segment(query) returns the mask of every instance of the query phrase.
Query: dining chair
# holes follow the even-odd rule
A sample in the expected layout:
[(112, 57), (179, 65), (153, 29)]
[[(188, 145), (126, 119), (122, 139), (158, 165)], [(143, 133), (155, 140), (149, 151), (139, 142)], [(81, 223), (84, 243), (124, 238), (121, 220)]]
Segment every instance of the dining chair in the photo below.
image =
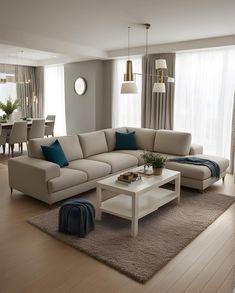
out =
[(54, 128), (56, 115), (47, 115), (46, 120), (52, 120), (52, 122), (47, 122), (47, 124), (45, 126), (45, 136), (47, 136), (48, 138), (49, 135), (54, 136)]
[(45, 119), (34, 119), (33, 121), (32, 119), (32, 124), (30, 128), (28, 128), (28, 140), (36, 138), (42, 138), (44, 137), (45, 129)]
[(19, 147), (22, 155), (23, 151), (23, 145), (24, 141), (26, 144), (27, 140), (27, 122), (15, 122), (12, 127), (9, 137), (6, 138), (6, 141), (9, 145), (9, 155), (11, 150), (11, 154), (13, 158), (14, 155), (14, 146), (17, 142), (19, 145)]
[(21, 121), (22, 113), (20, 109), (16, 109), (18, 110), (15, 110), (12, 114), (13, 121), (17, 121), (15, 122)]
[(0, 146), (2, 146), (3, 150), (3, 154), (5, 154), (5, 150), (6, 138), (6, 134), (4, 134), (4, 132), (2, 130), (2, 126), (0, 123)]

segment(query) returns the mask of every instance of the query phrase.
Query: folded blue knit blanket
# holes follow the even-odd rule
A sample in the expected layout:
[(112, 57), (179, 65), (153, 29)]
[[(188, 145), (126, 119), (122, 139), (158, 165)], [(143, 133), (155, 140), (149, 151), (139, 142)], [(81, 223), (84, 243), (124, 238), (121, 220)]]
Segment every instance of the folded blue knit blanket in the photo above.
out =
[(220, 176), (220, 169), (219, 165), (215, 162), (207, 159), (203, 159), (198, 157), (183, 157), (181, 158), (176, 158), (170, 159), (167, 161), (171, 161), (179, 163), (188, 164), (205, 166), (209, 168), (211, 172), (211, 176), (219, 178)]

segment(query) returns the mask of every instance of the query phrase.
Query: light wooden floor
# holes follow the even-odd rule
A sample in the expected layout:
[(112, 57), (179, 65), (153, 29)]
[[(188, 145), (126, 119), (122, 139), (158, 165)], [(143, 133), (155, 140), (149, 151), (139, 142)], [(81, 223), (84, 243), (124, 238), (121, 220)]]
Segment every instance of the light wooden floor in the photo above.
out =
[[(158, 293), (165, 292), (180, 293), (184, 292), (223, 293), (232, 292), (234, 284), (235, 244), (235, 203), (220, 217), (148, 282), (142, 285), (88, 256), (54, 239), (26, 222), (26, 219), (34, 215), (47, 211), (48, 207), (40, 202), (16, 192), (11, 199), (8, 185), (7, 170), (6, 161), (0, 158), (0, 293), (50, 292), (57, 293), (74, 292), (85, 293), (89, 292), (96, 293), (136, 293), (145, 292)], [(220, 181), (208, 190), (235, 196), (235, 187), (232, 176), (228, 174), (224, 184)]]

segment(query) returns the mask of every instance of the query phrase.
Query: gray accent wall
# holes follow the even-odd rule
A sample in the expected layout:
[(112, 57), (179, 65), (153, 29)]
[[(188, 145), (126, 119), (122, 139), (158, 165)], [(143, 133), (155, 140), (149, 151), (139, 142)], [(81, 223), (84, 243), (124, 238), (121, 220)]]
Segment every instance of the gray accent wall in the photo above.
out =
[[(112, 83), (111, 72), (112, 68), (111, 63), (112, 61), (94, 60), (67, 64), (64, 67), (65, 91), (65, 108), (66, 118), (67, 134), (75, 134), (97, 130), (105, 128), (111, 127), (111, 93), (112, 89), (111, 84)], [(74, 89), (74, 82), (79, 77), (84, 77), (87, 82), (87, 90), (85, 94), (81, 96), (77, 95)]]

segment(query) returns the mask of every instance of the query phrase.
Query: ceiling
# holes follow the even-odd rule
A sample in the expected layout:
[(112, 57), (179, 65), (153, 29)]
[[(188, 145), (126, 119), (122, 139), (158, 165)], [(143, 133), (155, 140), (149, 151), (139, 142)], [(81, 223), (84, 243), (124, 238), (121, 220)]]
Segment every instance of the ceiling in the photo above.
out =
[[(156, 0), (101, 0), (97, 1), (91, 0), (52, 0), (48, 1), (24, 0), (10, 0), (1, 2), (0, 19), (0, 43), (23, 48), (25, 55), (25, 59), (32, 60), (38, 64), (55, 63), (62, 60), (67, 61), (94, 59), (104, 59), (109, 57), (111, 51), (127, 48), (127, 26), (132, 25), (131, 42), (131, 47), (142, 47), (145, 42), (145, 30), (141, 23), (151, 23), (149, 43), (155, 45), (224, 36), (235, 35), (235, 20), (234, 16), (235, 6), (235, 0), (166, 0), (162, 1)], [(3, 44), (0, 48), (0, 55), (5, 52)], [(38, 54), (31, 49), (39, 50)]]

